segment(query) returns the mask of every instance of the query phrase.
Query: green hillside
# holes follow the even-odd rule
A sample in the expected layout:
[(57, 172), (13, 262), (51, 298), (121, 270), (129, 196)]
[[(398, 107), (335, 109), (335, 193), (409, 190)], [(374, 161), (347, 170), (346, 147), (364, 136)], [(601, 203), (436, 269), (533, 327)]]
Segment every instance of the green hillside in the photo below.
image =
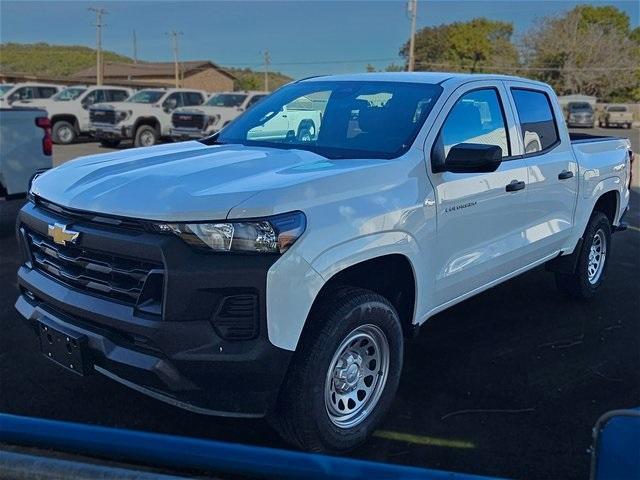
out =
[[(8, 43), (0, 43), (0, 72), (7, 73), (21, 73), (29, 75), (64, 77), (84, 69), (94, 66), (96, 61), (96, 54), (93, 48), (82, 46), (74, 46), (52, 45), (45, 43), (26, 44)], [(242, 90), (259, 90), (263, 89), (264, 78), (263, 73), (246, 69), (228, 68), (238, 79), (236, 88)], [(278, 72), (269, 72), (269, 86), (271, 90), (291, 81), (292, 79)], [(119, 62), (132, 63), (134, 59), (109, 51), (103, 51), (105, 62)]]
[[(94, 65), (96, 61), (96, 54), (94, 49), (83, 46), (72, 46), (52, 45), (45, 43), (28, 44), (0, 43), (0, 72), (7, 73), (20, 73), (44, 76), (66, 76)], [(105, 62), (113, 61), (129, 63), (133, 61), (131, 58), (108, 51), (103, 51)]]

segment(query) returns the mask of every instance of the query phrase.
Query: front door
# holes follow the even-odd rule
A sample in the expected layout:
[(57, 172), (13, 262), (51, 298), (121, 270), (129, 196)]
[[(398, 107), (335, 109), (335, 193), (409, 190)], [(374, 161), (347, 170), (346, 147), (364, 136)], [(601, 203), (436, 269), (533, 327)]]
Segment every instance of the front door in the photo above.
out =
[(436, 305), (443, 305), (486, 285), (524, 266), (521, 257), (522, 249), (526, 247), (524, 232), (526, 228), (528, 173), (527, 160), (513, 155), (514, 119), (504, 99), (507, 94), (502, 85), (475, 84), (457, 91), (448, 101), (443, 110), (446, 117), (439, 133), (442, 147), (446, 156), (451, 147), (460, 143), (469, 143), (497, 145), (502, 149), (503, 161), (494, 173), (457, 173), (445, 172), (432, 174), (432, 181), (436, 192), (437, 228), (436, 252), (434, 256), (436, 269), (435, 288)]

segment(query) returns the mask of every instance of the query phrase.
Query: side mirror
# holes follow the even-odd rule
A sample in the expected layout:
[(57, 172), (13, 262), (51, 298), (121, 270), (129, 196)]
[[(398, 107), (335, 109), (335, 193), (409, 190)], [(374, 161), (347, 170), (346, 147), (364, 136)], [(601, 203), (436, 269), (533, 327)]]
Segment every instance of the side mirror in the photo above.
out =
[(494, 145), (490, 145), (470, 143), (462, 143), (452, 146), (446, 157), (442, 159), (444, 149), (440, 149), (442, 153), (432, 155), (432, 165), (434, 173), (446, 171), (454, 173), (488, 173), (496, 171), (502, 160), (502, 151), (501, 147)]
[(177, 106), (177, 102), (175, 98), (171, 98), (167, 100), (166, 101), (164, 105), (164, 109), (166, 112), (170, 112), (174, 110)]

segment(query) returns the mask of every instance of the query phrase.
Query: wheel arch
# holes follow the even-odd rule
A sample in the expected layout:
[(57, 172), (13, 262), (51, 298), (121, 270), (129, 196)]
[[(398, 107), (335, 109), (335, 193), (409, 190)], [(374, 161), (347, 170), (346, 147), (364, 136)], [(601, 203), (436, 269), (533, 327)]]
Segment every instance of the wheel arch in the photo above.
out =
[(71, 123), (75, 128), (77, 135), (79, 132), (79, 124), (78, 120), (76, 116), (72, 114), (56, 114), (51, 117), (51, 125), (54, 126), (57, 122), (61, 121), (65, 121)]
[(140, 126), (146, 125), (151, 126), (157, 130), (160, 134), (160, 128), (161, 124), (158, 118), (151, 116), (149, 117), (144, 117), (138, 118), (134, 124), (133, 132), (135, 137), (135, 133)]
[(606, 215), (609, 220), (611, 225), (615, 225), (619, 215), (620, 195), (617, 189), (613, 189), (601, 194), (597, 199), (592, 210), (592, 212), (598, 211)]

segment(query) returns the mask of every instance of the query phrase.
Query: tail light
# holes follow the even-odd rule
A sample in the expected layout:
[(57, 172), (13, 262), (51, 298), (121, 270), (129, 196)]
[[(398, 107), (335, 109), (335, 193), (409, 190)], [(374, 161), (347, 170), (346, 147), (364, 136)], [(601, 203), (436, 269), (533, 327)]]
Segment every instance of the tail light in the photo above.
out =
[(38, 117), (35, 121), (36, 125), (44, 130), (44, 136), (42, 140), (42, 144), (43, 154), (48, 156), (52, 156), (52, 143), (51, 128), (51, 124), (50, 120), (46, 117)]

